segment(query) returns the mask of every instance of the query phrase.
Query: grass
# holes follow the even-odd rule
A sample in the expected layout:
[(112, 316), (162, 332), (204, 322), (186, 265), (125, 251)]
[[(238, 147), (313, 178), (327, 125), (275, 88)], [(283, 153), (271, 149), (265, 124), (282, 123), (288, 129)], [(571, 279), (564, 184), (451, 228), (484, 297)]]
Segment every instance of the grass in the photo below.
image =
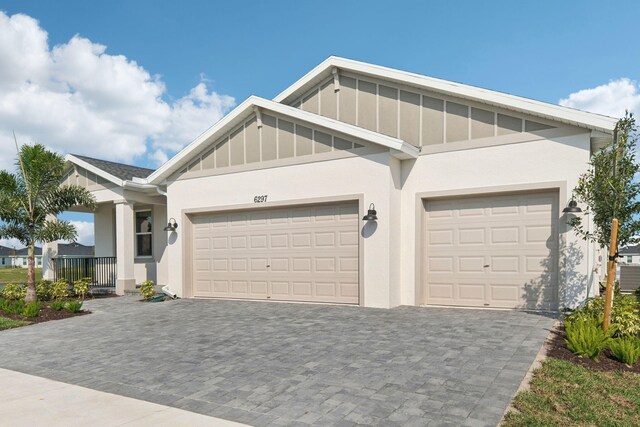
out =
[[(26, 283), (27, 273), (27, 268), (2, 268), (0, 271), (0, 284), (15, 283)], [(36, 268), (35, 273), (36, 281), (42, 278), (42, 268)]]
[(10, 319), (8, 318), (0, 317), (0, 330), (8, 329), (11, 328), (21, 326), (29, 325), (30, 323), (26, 321), (22, 321)]
[(605, 372), (590, 370), (570, 362), (549, 357), (535, 374), (530, 386), (530, 390), (519, 393), (511, 404), (518, 410), (508, 414), (502, 425), (511, 427), (518, 426), (536, 427), (551, 426), (634, 426), (640, 425), (640, 375), (628, 372)]

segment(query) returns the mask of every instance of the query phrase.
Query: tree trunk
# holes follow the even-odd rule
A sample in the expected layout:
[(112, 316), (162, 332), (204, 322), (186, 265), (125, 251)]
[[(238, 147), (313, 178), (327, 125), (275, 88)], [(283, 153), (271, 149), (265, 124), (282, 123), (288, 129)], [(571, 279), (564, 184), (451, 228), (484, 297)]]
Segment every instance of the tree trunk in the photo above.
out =
[(34, 257), (35, 249), (35, 243), (31, 242), (28, 246), (28, 261), (27, 284), (27, 291), (25, 299), (28, 302), (37, 300), (35, 289), (35, 255)]

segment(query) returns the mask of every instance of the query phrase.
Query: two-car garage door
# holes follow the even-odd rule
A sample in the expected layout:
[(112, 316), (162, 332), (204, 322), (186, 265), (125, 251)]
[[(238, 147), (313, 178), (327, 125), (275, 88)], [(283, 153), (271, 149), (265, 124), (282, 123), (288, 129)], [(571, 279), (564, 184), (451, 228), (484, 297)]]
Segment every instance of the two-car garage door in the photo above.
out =
[(358, 206), (357, 202), (335, 204), (204, 214), (193, 216), (193, 297), (244, 298), (357, 304), (359, 300), (359, 269)]
[(427, 200), (425, 204), (425, 233), (423, 243), (423, 269), (425, 300), (426, 304), (511, 308), (544, 309), (556, 309), (558, 304), (558, 198), (555, 192), (527, 193)]

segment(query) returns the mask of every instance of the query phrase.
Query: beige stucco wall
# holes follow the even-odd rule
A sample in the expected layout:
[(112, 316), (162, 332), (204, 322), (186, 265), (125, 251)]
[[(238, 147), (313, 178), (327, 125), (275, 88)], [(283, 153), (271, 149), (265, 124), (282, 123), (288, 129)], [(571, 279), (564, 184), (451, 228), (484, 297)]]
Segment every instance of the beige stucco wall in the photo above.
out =
[[(261, 170), (256, 170), (232, 174), (181, 180), (168, 184), (168, 216), (176, 218), (181, 224), (183, 211), (195, 208), (220, 208), (252, 205), (255, 195), (268, 195), (268, 203), (259, 204), (261, 208), (267, 208), (275, 203), (297, 203), (325, 198), (346, 197), (361, 198), (360, 216), (364, 215), (370, 203), (375, 203), (379, 219), (373, 228), (361, 229), (361, 252), (364, 257), (361, 273), (364, 287), (361, 297), (364, 305), (372, 307), (388, 307), (399, 300), (399, 269), (392, 266), (393, 251), (398, 244), (395, 240), (397, 213), (398, 205), (394, 202), (400, 198), (393, 191), (395, 174), (397, 183), (400, 172), (399, 162), (392, 159), (388, 153), (379, 153), (365, 156)], [(168, 252), (171, 267), (168, 272), (168, 280), (171, 290), (183, 296), (183, 271), (193, 266), (183, 263), (184, 238), (186, 231), (183, 226), (169, 241)]]
[[(483, 193), (501, 191), (559, 187), (560, 209), (566, 206), (572, 190), (577, 183), (578, 176), (586, 170), (590, 152), (590, 133), (583, 133), (549, 140), (536, 141), (425, 155), (413, 160), (403, 162), (402, 219), (401, 223), (402, 237), (399, 249), (402, 253), (401, 267), (402, 275), (401, 304), (413, 305), (422, 303), (416, 248), (420, 245), (420, 227), (418, 223), (422, 211), (417, 207), (419, 195), (427, 192), (433, 195)], [(560, 266), (560, 304), (573, 306), (586, 296), (586, 284), (594, 264), (595, 251), (573, 233), (566, 224), (568, 218), (560, 212), (559, 217), (561, 239), (565, 239), (566, 245), (582, 255), (569, 260), (561, 255)], [(572, 267), (568, 272), (566, 266)]]

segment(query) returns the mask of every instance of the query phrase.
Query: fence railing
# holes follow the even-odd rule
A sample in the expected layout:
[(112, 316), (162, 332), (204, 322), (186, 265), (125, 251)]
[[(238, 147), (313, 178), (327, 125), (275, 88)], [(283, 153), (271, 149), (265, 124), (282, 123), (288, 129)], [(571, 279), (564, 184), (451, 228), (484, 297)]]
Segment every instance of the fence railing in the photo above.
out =
[(60, 257), (53, 259), (54, 263), (54, 272), (55, 280), (64, 278), (71, 283), (77, 280), (88, 277), (91, 278), (91, 286), (98, 287), (116, 287), (117, 269), (116, 257)]

